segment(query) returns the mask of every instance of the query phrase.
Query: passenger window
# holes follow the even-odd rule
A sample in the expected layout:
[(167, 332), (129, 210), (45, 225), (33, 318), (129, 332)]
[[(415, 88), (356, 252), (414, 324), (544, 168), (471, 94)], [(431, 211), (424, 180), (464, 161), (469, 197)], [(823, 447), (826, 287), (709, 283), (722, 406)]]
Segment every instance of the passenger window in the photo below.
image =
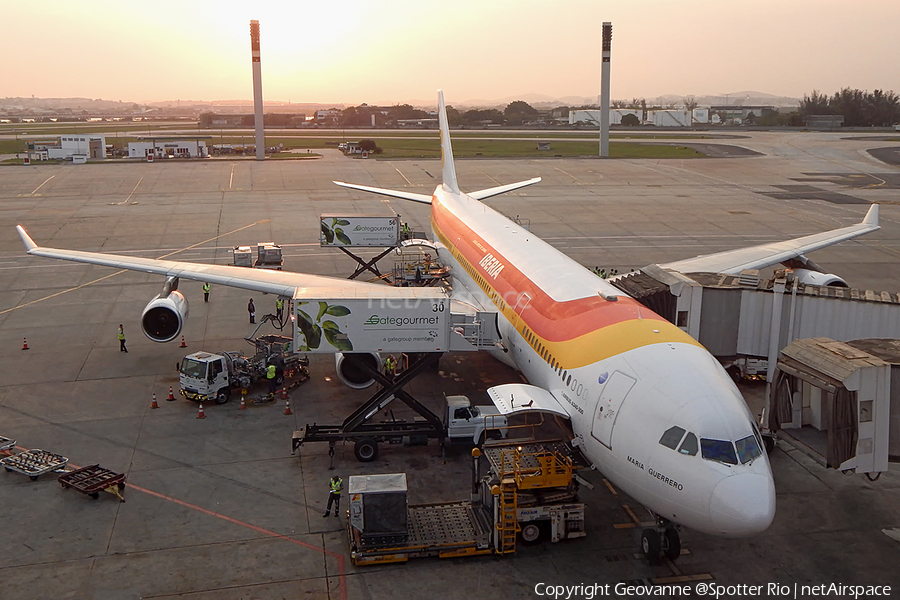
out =
[(734, 445), (729, 441), (718, 440), (701, 438), (700, 442), (701, 448), (701, 454), (704, 459), (721, 462), (724, 464), (734, 465), (738, 464), (737, 458), (735, 452)]
[(694, 456), (697, 454), (698, 448), (698, 442), (697, 438), (694, 434), (689, 432), (682, 443), (678, 450), (680, 452), (678, 453)]
[(678, 426), (674, 426), (665, 431), (659, 441), (660, 444), (674, 450), (678, 445), (685, 433), (684, 429)]
[(761, 454), (761, 449), (754, 435), (750, 435), (735, 442), (738, 457), (741, 463), (745, 464), (760, 456)]

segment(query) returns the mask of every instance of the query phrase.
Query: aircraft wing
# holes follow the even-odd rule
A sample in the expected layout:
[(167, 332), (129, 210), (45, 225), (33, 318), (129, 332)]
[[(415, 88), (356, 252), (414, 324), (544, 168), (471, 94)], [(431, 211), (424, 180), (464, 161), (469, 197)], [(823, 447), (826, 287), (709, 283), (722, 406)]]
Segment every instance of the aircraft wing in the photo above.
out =
[(17, 230), (26, 247), (28, 254), (123, 269), (206, 282), (293, 298), (296, 288), (300, 288), (314, 296), (317, 288), (333, 290), (336, 284), (346, 289), (356, 287), (376, 287), (380, 289), (386, 286), (309, 274), (223, 265), (215, 265), (125, 256), (110, 254), (39, 247), (20, 224)]
[(862, 222), (846, 227), (790, 240), (772, 243), (697, 257), (660, 265), (660, 267), (683, 273), (710, 272), (736, 275), (745, 269), (761, 269), (840, 242), (860, 236), (879, 229), (879, 207), (873, 203)]
[(432, 196), (413, 193), (373, 187), (336, 181), (332, 182), (346, 188), (359, 190), (413, 201), (426, 204), (431, 204)]
[(505, 415), (518, 414), (528, 412), (548, 412), (559, 415), (565, 418), (570, 418), (570, 416), (553, 395), (547, 389), (525, 384), (506, 384), (493, 387), (487, 390), (489, 396), (500, 412)]
[(531, 185), (540, 182), (542, 178), (538, 177), (528, 180), (514, 183), (495, 187), (469, 193), (467, 195), (477, 200), (481, 200), (510, 191)]

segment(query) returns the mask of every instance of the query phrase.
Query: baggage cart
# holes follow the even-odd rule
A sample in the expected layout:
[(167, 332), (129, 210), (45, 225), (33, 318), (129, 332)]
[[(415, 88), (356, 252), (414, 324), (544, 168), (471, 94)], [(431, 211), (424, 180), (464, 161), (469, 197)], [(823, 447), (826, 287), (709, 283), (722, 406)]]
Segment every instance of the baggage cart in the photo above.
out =
[(101, 491), (107, 491), (117, 496), (121, 502), (126, 502), (122, 494), (125, 487), (126, 475), (117, 473), (96, 464), (62, 474), (57, 478), (62, 488), (72, 488), (97, 500)]
[(1, 459), (0, 462), (7, 471), (15, 471), (29, 476), (34, 482), (40, 475), (61, 469), (66, 466), (69, 458), (40, 449), (33, 449), (28, 451)]

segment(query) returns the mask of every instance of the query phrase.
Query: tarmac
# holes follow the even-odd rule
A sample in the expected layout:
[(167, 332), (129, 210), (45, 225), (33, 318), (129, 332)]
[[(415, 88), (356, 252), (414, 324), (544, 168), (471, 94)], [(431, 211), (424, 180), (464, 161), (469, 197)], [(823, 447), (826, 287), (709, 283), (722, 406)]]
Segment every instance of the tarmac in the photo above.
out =
[[(306, 445), (291, 455), (291, 433), (307, 423), (338, 423), (370, 395), (338, 383), (331, 355), (311, 355), (311, 379), (290, 393), (292, 415), (284, 415), (284, 403), (204, 405), (206, 419), (197, 419), (197, 405), (182, 398), (166, 403), (169, 387), (178, 388), (176, 363), (195, 350), (250, 350), (246, 301), (253, 296), (259, 317), (274, 310), (274, 298), (215, 285), (204, 304), (200, 282), (180, 282), (192, 307), (183, 332), (185, 343), (154, 344), (140, 333), (141, 310), (163, 288), (161, 277), (27, 256), (13, 226), (21, 223), (39, 244), (52, 247), (229, 264), (233, 247), (273, 241), (283, 246), (287, 270), (346, 277), (356, 265), (347, 255), (319, 244), (319, 214), (401, 214), (414, 230), (429, 231), (428, 207), (337, 188), (332, 179), (429, 194), (440, 179), (439, 160), (354, 160), (329, 149), (316, 161), (169, 161), (153, 163), (0, 167), (0, 428), (0, 435), (17, 440), (18, 450), (40, 448), (69, 457), (71, 466), (99, 465), (128, 476), (123, 503), (110, 493), (95, 500), (59, 485), (53, 472), (33, 480), (17, 472), (0, 472), (0, 598), (358, 599), (425, 598), (535, 598), (547, 595), (547, 586), (601, 586), (571, 590), (570, 598), (609, 597), (645, 597), (649, 590), (625, 590), (621, 585), (654, 585), (671, 598), (677, 591), (659, 586), (687, 586), (688, 597), (813, 597), (799, 585), (893, 586), (887, 597), (900, 595), (900, 471), (895, 464), (875, 482), (829, 470), (782, 441), (771, 455), (777, 494), (777, 515), (768, 532), (749, 539), (716, 538), (683, 530), (684, 553), (677, 562), (649, 566), (639, 554), (640, 523), (649, 517), (641, 507), (604, 483), (601, 472), (584, 472), (587, 538), (518, 548), (515, 556), (412, 560), (406, 564), (360, 567), (351, 564), (343, 518), (322, 518), (331, 475), (407, 472), (411, 504), (468, 498), (471, 460), (466, 447), (451, 447), (443, 461), (439, 447), (382, 446), (377, 462), (358, 463), (351, 444), (338, 444), (332, 470), (327, 444)], [(811, 254), (814, 261), (860, 288), (896, 291), (900, 277), (899, 167), (879, 162), (868, 149), (900, 147), (882, 136), (844, 138), (838, 133), (756, 132), (728, 143), (740, 148), (725, 158), (682, 160), (457, 160), (459, 182), (468, 191), (541, 176), (542, 183), (487, 201), (506, 215), (530, 221), (530, 230), (583, 264), (626, 272), (650, 264), (819, 232), (860, 221), (870, 202), (881, 203), (881, 231)], [(521, 376), (480, 353), (445, 354), (437, 367), (414, 380), (407, 391), (437, 412), (445, 395), (464, 394), (485, 405), (487, 387), (520, 380)], [(757, 407), (766, 386), (757, 383), (741, 385), (751, 407)], [(116, 327), (123, 323), (129, 352), (119, 352)], [(740, 586), (764, 585), (755, 595)], [(278, 333), (267, 323), (258, 333)], [(153, 392), (161, 408), (149, 408)]]

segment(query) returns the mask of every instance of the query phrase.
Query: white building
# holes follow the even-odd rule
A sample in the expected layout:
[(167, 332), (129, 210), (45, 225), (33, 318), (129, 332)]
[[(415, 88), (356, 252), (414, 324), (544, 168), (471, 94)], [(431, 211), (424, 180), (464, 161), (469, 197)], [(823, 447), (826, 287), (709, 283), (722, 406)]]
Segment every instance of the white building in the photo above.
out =
[[(601, 110), (571, 110), (569, 113), (569, 124), (574, 124), (582, 122), (599, 127)], [(641, 109), (610, 109), (609, 114), (610, 118), (609, 121), (610, 125), (620, 125), (623, 117), (630, 114), (636, 116), (639, 123), (641, 119)]]
[(692, 117), (693, 123), (698, 124), (708, 124), (710, 120), (710, 108), (695, 108), (692, 112)]
[(658, 126), (671, 127), (671, 126), (682, 127), (690, 127), (692, 123), (692, 112), (689, 110), (648, 110), (648, 123)]
[(158, 140), (128, 142), (128, 158), (145, 158), (152, 153), (154, 159), (171, 158), (204, 158), (209, 156), (206, 142), (201, 140), (172, 140), (168, 141)]
[(49, 159), (62, 159), (71, 160), (73, 156), (81, 156), (92, 159), (104, 159), (106, 152), (105, 136), (77, 134), (63, 134), (55, 141), (37, 141), (28, 143), (28, 150), (46, 151)]

